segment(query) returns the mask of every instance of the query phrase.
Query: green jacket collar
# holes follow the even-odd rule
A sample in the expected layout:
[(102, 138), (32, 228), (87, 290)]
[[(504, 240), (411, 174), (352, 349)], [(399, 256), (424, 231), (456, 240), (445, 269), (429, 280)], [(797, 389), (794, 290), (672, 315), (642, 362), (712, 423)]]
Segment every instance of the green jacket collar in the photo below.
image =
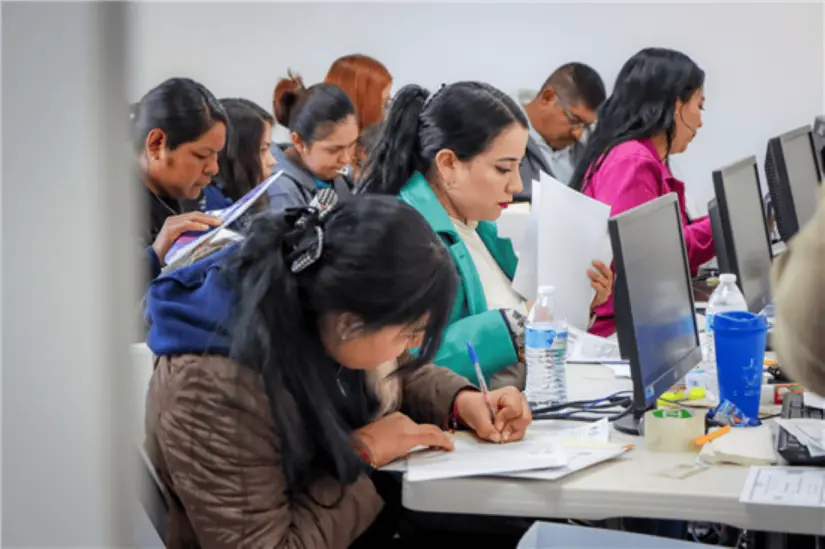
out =
[(444, 208), (439, 201), (427, 180), (420, 172), (416, 172), (408, 181), (400, 193), (401, 199), (411, 205), (423, 216), (434, 231), (438, 233), (448, 233), (453, 235), (457, 238), (458, 236), (452, 221)]
[[(441, 235), (449, 235), (452, 242), (461, 242), (460, 238), (451, 219), (433, 191), (428, 181), (420, 172), (415, 172), (398, 195), (402, 200), (415, 208), (425, 219), (434, 231)], [(496, 224), (488, 221), (480, 221), (476, 231), (482, 239), (494, 258), (509, 278), (514, 278), (517, 261), (510, 240), (499, 238)], [(462, 243), (461, 248), (465, 251), (460, 255), (470, 257)]]

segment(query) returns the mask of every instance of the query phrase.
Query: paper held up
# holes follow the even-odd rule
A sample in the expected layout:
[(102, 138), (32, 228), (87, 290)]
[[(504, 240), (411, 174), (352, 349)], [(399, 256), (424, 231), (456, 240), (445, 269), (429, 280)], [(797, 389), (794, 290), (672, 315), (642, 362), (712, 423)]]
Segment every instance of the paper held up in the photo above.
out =
[(612, 253), (607, 226), (610, 213), (609, 206), (586, 196), (546, 174), (542, 174), (541, 178), (533, 187), (533, 200), (526, 232), (521, 242), (518, 265), (512, 287), (529, 301), (535, 299), (538, 287), (544, 285), (553, 285), (556, 289), (556, 309), (559, 315), (565, 317), (570, 325), (587, 331), (590, 317), (590, 306), (595, 294), (586, 271), (592, 268), (592, 260), (599, 260), (609, 266), (612, 261)]

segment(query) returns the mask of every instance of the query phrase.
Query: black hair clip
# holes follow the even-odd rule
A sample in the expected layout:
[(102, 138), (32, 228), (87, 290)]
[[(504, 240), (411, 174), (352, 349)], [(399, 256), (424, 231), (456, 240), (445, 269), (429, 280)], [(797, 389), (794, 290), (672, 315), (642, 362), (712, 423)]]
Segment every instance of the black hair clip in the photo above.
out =
[(293, 242), (292, 250), (287, 258), (292, 273), (300, 273), (313, 264), (321, 257), (323, 251), (324, 233), (322, 222), (332, 209), (338, 202), (338, 197), (333, 189), (321, 189), (315, 196), (308, 207), (292, 209), (288, 214), (297, 214), (294, 228), (287, 237), (287, 242)]

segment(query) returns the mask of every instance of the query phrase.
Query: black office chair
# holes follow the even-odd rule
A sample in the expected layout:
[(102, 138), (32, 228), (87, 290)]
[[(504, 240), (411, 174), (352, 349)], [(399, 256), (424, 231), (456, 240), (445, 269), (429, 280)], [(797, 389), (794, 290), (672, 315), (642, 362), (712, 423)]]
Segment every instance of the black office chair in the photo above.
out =
[(154, 466), (149, 459), (144, 450), (140, 447), (140, 471), (141, 477), (140, 488), (141, 492), (140, 497), (142, 506), (146, 514), (149, 518), (156, 531), (158, 536), (165, 545), (166, 543), (166, 532), (167, 518), (169, 510), (164, 496), (161, 482), (155, 470)]

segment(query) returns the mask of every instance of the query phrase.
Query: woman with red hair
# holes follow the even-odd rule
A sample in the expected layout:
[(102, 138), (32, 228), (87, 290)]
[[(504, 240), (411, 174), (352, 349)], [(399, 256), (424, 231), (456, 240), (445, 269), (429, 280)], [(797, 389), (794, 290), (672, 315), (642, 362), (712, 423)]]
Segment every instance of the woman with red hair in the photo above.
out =
[(325, 83), (336, 85), (348, 95), (356, 108), (359, 127), (361, 131), (368, 127), (381, 122), (384, 117), (384, 111), (389, 99), (392, 77), (386, 67), (375, 59), (365, 55), (355, 54), (339, 58), (332, 64), (325, 79)]
[(359, 179), (362, 164), (369, 152), (369, 144), (370, 136), (377, 136), (379, 127), (384, 118), (385, 109), (389, 101), (392, 77), (386, 67), (376, 59), (362, 54), (352, 54), (337, 59), (331, 66), (325, 79), (325, 83), (337, 85), (349, 96), (356, 109), (360, 136), (355, 152), (354, 162), (347, 177), (355, 184)]

